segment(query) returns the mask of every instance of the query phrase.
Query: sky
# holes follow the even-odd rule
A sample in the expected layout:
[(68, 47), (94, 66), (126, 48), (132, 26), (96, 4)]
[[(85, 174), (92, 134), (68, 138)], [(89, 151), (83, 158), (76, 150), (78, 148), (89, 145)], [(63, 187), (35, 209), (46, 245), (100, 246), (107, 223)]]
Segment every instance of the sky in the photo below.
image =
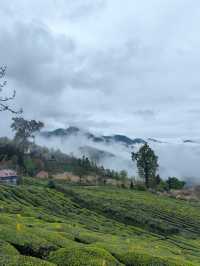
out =
[[(177, 138), (198, 138), (200, 127), (200, 37), (199, 33), (200, 19), (200, 0), (194, 0), (83, 0), (14, 0), (10, 1), (0, 0), (0, 65), (7, 65), (7, 73), (6, 77), (8, 84), (4, 91), (8, 96), (14, 88), (18, 92), (13, 107), (22, 107), (24, 111), (24, 118), (42, 120), (49, 129), (74, 125), (105, 134), (125, 134), (131, 137)], [(11, 135), (9, 127), (13, 115), (6, 113), (0, 113), (0, 135)]]

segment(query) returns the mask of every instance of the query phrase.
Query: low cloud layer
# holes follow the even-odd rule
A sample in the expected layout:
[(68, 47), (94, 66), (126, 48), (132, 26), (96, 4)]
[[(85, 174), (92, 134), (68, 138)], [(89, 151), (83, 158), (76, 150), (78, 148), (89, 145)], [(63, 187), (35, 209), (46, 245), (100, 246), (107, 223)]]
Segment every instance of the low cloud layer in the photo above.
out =
[[(159, 142), (149, 141), (149, 144), (159, 158), (159, 173), (161, 177), (166, 179), (170, 176), (176, 176), (183, 180), (187, 181), (188, 184), (200, 184), (200, 169), (199, 165), (200, 149), (200, 141), (196, 139), (196, 143), (184, 143), (183, 140), (177, 139), (173, 139), (173, 141), (170, 139), (166, 139)], [(53, 137), (49, 138), (38, 137), (36, 142), (41, 145), (46, 146), (50, 148), (59, 149), (64, 152), (68, 154), (72, 154), (77, 157), (82, 157), (83, 153), (81, 152), (80, 147), (91, 147), (100, 151), (104, 151), (108, 153), (108, 155), (100, 159), (97, 163), (107, 168), (113, 169), (118, 171), (125, 170), (129, 173), (129, 176), (138, 176), (136, 164), (132, 162), (131, 157), (131, 151), (137, 151), (141, 145), (135, 145), (134, 149), (133, 147), (128, 147), (118, 142), (104, 143), (94, 142), (83, 134), (78, 134), (78, 135), (65, 138)], [(115, 156), (109, 156), (109, 154), (113, 154)], [(87, 156), (89, 154), (83, 154)]]

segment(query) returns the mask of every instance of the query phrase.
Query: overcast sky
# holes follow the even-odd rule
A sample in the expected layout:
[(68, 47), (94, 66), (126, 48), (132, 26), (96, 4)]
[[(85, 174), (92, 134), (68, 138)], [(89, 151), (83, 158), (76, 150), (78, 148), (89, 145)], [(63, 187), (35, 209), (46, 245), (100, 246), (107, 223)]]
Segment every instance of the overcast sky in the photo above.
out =
[[(195, 0), (58, 0), (0, 0), (0, 64), (5, 64), (9, 67), (7, 73), (8, 87), (17, 89), (16, 106), (23, 107), (25, 117), (44, 121), (47, 128), (66, 127), (70, 125), (76, 125), (105, 134), (122, 133), (136, 137), (168, 137), (179, 138), (199, 137), (200, 121), (200, 0)], [(11, 115), (0, 113), (1, 134), (9, 134), (8, 126), (11, 121)]]

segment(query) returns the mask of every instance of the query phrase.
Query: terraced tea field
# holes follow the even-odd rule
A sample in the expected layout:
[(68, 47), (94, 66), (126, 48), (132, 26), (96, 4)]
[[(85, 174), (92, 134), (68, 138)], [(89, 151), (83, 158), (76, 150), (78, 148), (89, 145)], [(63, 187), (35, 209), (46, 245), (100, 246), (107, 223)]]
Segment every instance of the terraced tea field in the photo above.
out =
[(80, 187), (57, 183), (55, 189), (49, 189), (45, 181), (34, 181), (30, 179), (26, 179), (25, 185), (16, 187), (6, 186), (0, 186), (0, 265), (16, 265), (21, 266), (25, 265), (74, 266), (130, 266), (134, 265), (165, 266), (185, 266), (200, 265), (200, 203), (177, 200), (144, 192), (106, 187)]

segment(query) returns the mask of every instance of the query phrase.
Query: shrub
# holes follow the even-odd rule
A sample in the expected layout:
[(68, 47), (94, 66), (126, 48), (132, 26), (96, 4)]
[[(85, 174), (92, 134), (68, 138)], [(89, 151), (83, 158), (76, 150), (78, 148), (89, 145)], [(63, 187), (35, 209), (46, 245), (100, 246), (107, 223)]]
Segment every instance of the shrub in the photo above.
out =
[(93, 234), (90, 232), (86, 233), (88, 232), (82, 232), (78, 234), (75, 237), (75, 241), (79, 242), (80, 243), (87, 244), (91, 244), (101, 240), (101, 237), (95, 234)]
[(108, 252), (105, 250), (100, 248), (90, 247), (81, 247), (77, 248), (64, 248), (50, 254), (49, 260), (54, 263), (55, 263), (59, 266), (111, 266), (118, 266), (122, 265)]
[(182, 189), (183, 189), (186, 184), (184, 181), (182, 181), (175, 177), (169, 177), (167, 181), (167, 183), (169, 187), (170, 190), (173, 189), (177, 190)]
[(141, 252), (136, 251), (134, 252), (127, 252), (123, 254), (119, 255), (120, 254), (116, 255), (116, 256), (119, 261), (123, 263), (127, 266), (195, 266), (195, 264), (189, 262), (173, 259), (169, 258), (157, 257), (150, 254), (143, 253)]
[(166, 182), (162, 180), (161, 180), (159, 184), (157, 186), (157, 190), (162, 192), (167, 191), (169, 190), (169, 186), (168, 186), (167, 182)]
[(134, 189), (140, 191), (146, 191), (147, 189), (144, 183), (140, 182), (136, 182), (134, 185)]
[(35, 235), (33, 230), (29, 231), (28, 229), (24, 228), (15, 229), (7, 227), (5, 231), (5, 228), (4, 230), (0, 229), (0, 239), (3, 239), (14, 246), (20, 253), (21, 254), (28, 256), (32, 256), (40, 258), (45, 258), (52, 251), (57, 249), (58, 247), (55, 245), (38, 236), (36, 233)]
[(0, 241), (0, 257), (2, 256), (6, 257), (4, 256), (15, 256), (19, 254), (19, 253), (13, 246), (8, 243), (1, 240)]
[(55, 189), (56, 186), (54, 181), (52, 180), (53, 179), (49, 180), (47, 187), (48, 185), (48, 188), (53, 189)]
[(20, 256), (10, 257), (0, 257), (0, 265), (3, 266), (55, 266), (57, 265), (43, 260), (31, 257), (22, 256), (18, 255)]

